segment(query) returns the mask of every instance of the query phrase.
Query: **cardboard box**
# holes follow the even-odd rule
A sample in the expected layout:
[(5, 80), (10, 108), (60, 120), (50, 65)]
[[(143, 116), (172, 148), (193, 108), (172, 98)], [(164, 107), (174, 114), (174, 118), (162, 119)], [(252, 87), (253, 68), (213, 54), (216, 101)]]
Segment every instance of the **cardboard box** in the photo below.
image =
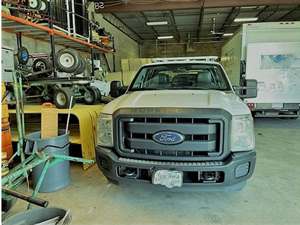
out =
[(136, 74), (136, 71), (131, 71), (129, 72), (124, 72), (123, 75), (123, 82), (124, 86), (129, 86), (131, 82)]
[(129, 70), (129, 60), (127, 59), (122, 59), (121, 62), (121, 70), (124, 72), (128, 72)]
[(113, 73), (108, 73), (106, 77), (107, 81), (122, 81), (122, 73), (120, 72), (111, 72)]
[(148, 64), (152, 63), (152, 59), (150, 58), (141, 58), (141, 61), (142, 65)]
[(140, 58), (131, 58), (133, 59), (129, 59), (129, 71), (137, 71), (140, 67), (142, 64), (142, 62)]
[(45, 103), (42, 105), (41, 112), (41, 138), (44, 139), (58, 136), (58, 111), (56, 107), (53, 104), (49, 103)]

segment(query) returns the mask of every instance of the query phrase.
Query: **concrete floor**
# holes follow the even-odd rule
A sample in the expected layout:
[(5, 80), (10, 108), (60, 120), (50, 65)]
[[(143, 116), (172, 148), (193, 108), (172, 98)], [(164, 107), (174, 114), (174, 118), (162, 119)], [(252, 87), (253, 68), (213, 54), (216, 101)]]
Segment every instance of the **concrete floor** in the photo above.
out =
[[(256, 119), (257, 165), (254, 176), (240, 193), (183, 193), (165, 192), (149, 189), (119, 187), (108, 183), (96, 166), (84, 172), (78, 164), (72, 164), (72, 185), (56, 193), (40, 194), (39, 197), (50, 200), (50, 206), (55, 206), (70, 209), (73, 216), (72, 225), (96, 224), (119, 225), (164, 224), (182, 225), (201, 224), (276, 224), (280, 225), (299, 224), (300, 216), (300, 120), (262, 119)], [(13, 214), (25, 209), (25, 204), (20, 199), (9, 214)]]

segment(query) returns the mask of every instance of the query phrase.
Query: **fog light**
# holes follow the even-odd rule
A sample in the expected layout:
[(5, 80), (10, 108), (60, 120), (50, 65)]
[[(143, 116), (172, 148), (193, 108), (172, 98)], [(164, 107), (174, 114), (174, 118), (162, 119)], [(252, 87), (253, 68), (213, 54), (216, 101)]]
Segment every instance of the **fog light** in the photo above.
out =
[(213, 171), (203, 171), (205, 172), (201, 172), (201, 181), (202, 179), (204, 183), (214, 183), (219, 181), (220, 176), (219, 172)]
[(138, 174), (138, 169), (136, 168), (131, 167), (127, 167), (119, 166), (118, 169), (118, 174), (120, 177), (131, 178), (137, 178)]
[(242, 164), (236, 167), (235, 172), (235, 177), (237, 178), (245, 176), (249, 173), (250, 165), (250, 163), (248, 162), (243, 164)]
[(101, 167), (106, 170), (110, 170), (111, 168), (111, 164), (109, 160), (105, 157), (100, 157), (102, 156), (98, 157), (98, 160)]

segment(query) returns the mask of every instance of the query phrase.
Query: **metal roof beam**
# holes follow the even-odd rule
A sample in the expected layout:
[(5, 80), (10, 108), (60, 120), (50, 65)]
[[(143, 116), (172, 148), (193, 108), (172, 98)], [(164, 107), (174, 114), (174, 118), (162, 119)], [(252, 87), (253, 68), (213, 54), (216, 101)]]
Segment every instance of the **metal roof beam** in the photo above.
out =
[[(146, 24), (148, 21), (148, 19), (144, 12), (140, 12), (140, 13), (144, 19), (145, 20), (145, 24), (143, 25), (148, 26)], [(150, 28), (153, 32), (157, 39), (158, 35), (159, 37), (158, 33), (153, 26), (149, 26)]]
[(282, 16), (277, 20), (281, 20), (285, 18), (286, 17), (299, 9), (300, 9), (300, 5), (297, 6)]
[(115, 13), (110, 13), (112, 14), (105, 14), (103, 15), (103, 19), (112, 25), (117, 28), (123, 33), (125, 34), (132, 39), (140, 43), (143, 41), (143, 38), (135, 31), (125, 24), (123, 20), (116, 15)]
[(170, 19), (176, 35), (175, 35), (178, 42), (180, 42), (180, 34), (178, 28), (177, 28), (174, 14), (173, 10), (171, 10), (169, 11), (170, 15)]
[(278, 4), (277, 6), (275, 6), (271, 12), (262, 19), (258, 21), (263, 22), (264, 22), (269, 18), (271, 17), (278, 12), (279, 8)]
[[(155, 2), (149, 1), (149, 3), (145, 2), (144, 4), (139, 4), (132, 0), (127, 0), (126, 3), (120, 4), (114, 4), (104, 3), (104, 9), (100, 8), (95, 10), (97, 13), (112, 12), (131, 12), (150, 11), (169, 10), (186, 9), (190, 9), (201, 8), (202, 4), (202, 1), (179, 0), (175, 1), (167, 1)], [(292, 5), (290, 4), (296, 5), (300, 4), (300, 0), (259, 0), (261, 1), (253, 0), (245, 0), (241, 1), (235, 0), (207, 0), (203, 3), (205, 8), (237, 7), (244, 6), (253, 6), (276, 5)]]
[(240, 11), (240, 7), (232, 7), (231, 11), (228, 14), (222, 25), (220, 29), (220, 32), (225, 32), (225, 28), (229, 26), (231, 26), (231, 25), (233, 21), (239, 13)]
[(204, 8), (205, 0), (203, 0), (202, 3), (202, 5), (200, 11), (198, 26), (197, 33), (197, 38), (199, 42), (199, 40), (202, 28), (203, 19), (204, 15)]
[(260, 17), (260, 14), (261, 16), (263, 12), (264, 13), (268, 8), (269, 10), (270, 6), (264, 6), (266, 7), (262, 7), (264, 8), (260, 10), (256, 15), (256, 17), (260, 18), (258, 17)]

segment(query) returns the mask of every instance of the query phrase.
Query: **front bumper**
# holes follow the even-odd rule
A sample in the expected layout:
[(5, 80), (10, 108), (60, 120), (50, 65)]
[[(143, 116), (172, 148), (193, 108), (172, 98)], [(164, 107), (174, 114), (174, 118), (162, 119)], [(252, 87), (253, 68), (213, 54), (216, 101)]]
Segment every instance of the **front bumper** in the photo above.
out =
[[(233, 153), (223, 161), (184, 162), (180, 162), (158, 161), (133, 159), (123, 158), (118, 156), (110, 149), (98, 146), (96, 148), (96, 158), (98, 166), (105, 176), (110, 180), (120, 183), (136, 183), (151, 184), (151, 176), (154, 170), (174, 170), (183, 172), (183, 187), (197, 187), (202, 190), (231, 190), (231, 188), (235, 189), (244, 185), (247, 179), (249, 179), (252, 175), (255, 167), (256, 159), (256, 153), (254, 150), (246, 152), (237, 153)], [(217, 182), (204, 182), (196, 179), (187, 179), (193, 175), (200, 172), (217, 172), (222, 178)], [(120, 167), (126, 167), (135, 169), (137, 172), (137, 176), (121, 177), (118, 171)]]

